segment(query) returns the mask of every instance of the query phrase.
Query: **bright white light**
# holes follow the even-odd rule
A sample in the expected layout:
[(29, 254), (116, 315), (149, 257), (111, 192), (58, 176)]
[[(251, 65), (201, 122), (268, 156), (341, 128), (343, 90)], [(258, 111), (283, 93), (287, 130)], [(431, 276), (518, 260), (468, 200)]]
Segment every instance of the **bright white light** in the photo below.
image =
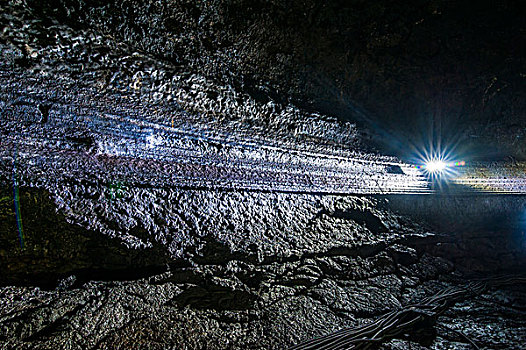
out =
[(436, 160), (432, 160), (426, 163), (426, 170), (431, 173), (439, 173), (443, 171), (444, 171), (447, 166), (447, 164), (441, 160), (439, 159), (434, 159)]

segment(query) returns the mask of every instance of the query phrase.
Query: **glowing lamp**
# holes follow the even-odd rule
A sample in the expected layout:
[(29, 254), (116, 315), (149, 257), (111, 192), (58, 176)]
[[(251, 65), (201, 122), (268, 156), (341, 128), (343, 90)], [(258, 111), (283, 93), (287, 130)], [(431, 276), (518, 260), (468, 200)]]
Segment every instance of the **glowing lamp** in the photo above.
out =
[(425, 167), (428, 172), (433, 173), (440, 173), (444, 171), (447, 166), (447, 164), (441, 160), (437, 159), (433, 160), (432, 160), (426, 163)]

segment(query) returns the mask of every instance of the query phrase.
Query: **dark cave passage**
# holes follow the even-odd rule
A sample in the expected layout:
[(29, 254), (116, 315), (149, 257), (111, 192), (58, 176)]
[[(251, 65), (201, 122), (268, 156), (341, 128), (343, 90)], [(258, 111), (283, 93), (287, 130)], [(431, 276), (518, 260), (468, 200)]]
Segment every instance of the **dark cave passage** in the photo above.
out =
[(401, 198), (393, 197), (389, 198), (390, 207), (397, 212), (405, 214), (425, 222), (436, 232), (440, 233), (444, 240), (434, 242), (427, 248), (430, 254), (441, 256), (455, 263), (458, 269), (468, 274), (504, 274), (521, 273), (525, 270), (526, 256), (526, 202), (523, 197), (490, 195), (479, 195), (463, 196), (445, 195), (443, 196), (424, 196), (416, 198)]

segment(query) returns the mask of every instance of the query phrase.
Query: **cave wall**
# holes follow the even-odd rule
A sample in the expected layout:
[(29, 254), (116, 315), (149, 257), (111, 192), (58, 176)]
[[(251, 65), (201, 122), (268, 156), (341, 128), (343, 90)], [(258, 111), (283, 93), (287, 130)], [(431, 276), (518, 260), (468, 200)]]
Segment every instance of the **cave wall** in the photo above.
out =
[[(13, 0), (0, 6), (5, 24), (0, 34), (2, 59), (0, 63), (2, 126), (0, 173), (0, 346), (7, 348), (91, 348), (176, 347), (222, 349), (279, 349), (347, 327), (356, 327), (466, 282), (458, 267), (481, 273), (500, 263), (498, 255), (509, 241), (494, 243), (498, 232), (468, 232), (468, 236), (437, 235), (433, 223), (446, 224), (460, 207), (469, 211), (459, 230), (476, 220), (479, 212), (514, 218), (518, 208), (504, 199), (489, 203), (426, 197), (395, 203), (368, 196), (222, 188), (182, 186), (170, 174), (168, 152), (140, 152), (156, 143), (184, 148), (198, 154), (236, 155), (234, 142), (265, 141), (268, 149), (285, 145), (287, 150), (323, 151), (332, 156), (366, 150), (391, 132), (421, 135), (407, 126), (431, 123), (433, 134), (449, 121), (458, 121), (459, 136), (511, 151), (503, 153), (521, 156), (523, 136), (521, 70), (520, 12), (514, 2), (465, 4), (437, 1), (401, 6), (396, 2), (291, 2), (286, 6), (278, 1), (53, 1)], [(488, 347), (520, 346), (525, 335), (523, 290), (488, 291), (475, 301), (465, 300), (441, 318), (425, 339), (385, 339), (384, 349), (464, 347), (470, 342), (454, 331), (461, 330)], [(174, 127), (184, 130), (173, 139), (154, 138), (134, 148), (146, 122), (160, 129)], [(228, 136), (228, 144), (214, 143), (193, 137), (203, 130), (218, 139)], [(420, 210), (428, 216), (415, 219), (392, 211), (397, 207), (413, 214)], [(358, 122), (371, 129), (372, 140), (367, 140), (362, 129), (344, 121)], [(516, 259), (523, 246), (514, 246), (506, 252)], [(365, 154), (364, 160), (374, 165), (381, 157)], [(284, 157), (282, 153), (270, 151), (256, 157)], [(202, 175), (191, 163), (184, 174)], [(484, 251), (492, 261), (485, 265), (478, 254)], [(399, 152), (392, 144), (383, 147)]]
[(28, 5), (45, 18), (59, 19), (76, 26), (93, 28), (141, 51), (176, 64), (191, 67), (201, 73), (242, 87), (257, 99), (283, 101), (292, 98), (296, 103), (348, 121), (356, 121), (372, 130), (372, 137), (379, 148), (406, 158), (413, 156), (411, 146), (424, 147), (430, 141), (450, 146), (461, 143), (457, 150), (460, 154), (483, 159), (511, 156), (523, 159), (525, 155), (524, 92), (524, 11), (517, 1), (463, 1), (457, 2), (441, 1), (411, 2), (385, 1), (293, 1), (285, 3), (277, 1), (189, 1), (147, 2), (127, 1), (111, 2), (58, 0), (48, 4), (27, 0)]

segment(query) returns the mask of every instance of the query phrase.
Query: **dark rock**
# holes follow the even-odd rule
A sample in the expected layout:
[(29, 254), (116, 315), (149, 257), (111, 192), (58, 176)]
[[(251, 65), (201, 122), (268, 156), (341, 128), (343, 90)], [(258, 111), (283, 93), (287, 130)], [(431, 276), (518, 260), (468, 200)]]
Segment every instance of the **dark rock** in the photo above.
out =
[(193, 286), (178, 294), (171, 302), (171, 303), (180, 307), (189, 306), (196, 309), (212, 309), (220, 311), (223, 310), (245, 310), (250, 309), (254, 306), (255, 298), (253, 294), (239, 290), (231, 290), (231, 289), (219, 286), (210, 286), (205, 288), (198, 286)]
[[(21, 285), (37, 285), (48, 288), (55, 288), (58, 279), (76, 275), (76, 284), (93, 279), (134, 279), (164, 270), (163, 264), (169, 261), (159, 247), (144, 251), (130, 251), (119, 241), (102, 236), (98, 233), (86, 230), (67, 222), (64, 216), (56, 213), (55, 205), (51, 202), (49, 192), (25, 188), (19, 189), (22, 225), (18, 227), (13, 210), (13, 199), (11, 191), (5, 188), (2, 190), (0, 239), (2, 243), (0, 258), (0, 285), (16, 284)], [(21, 235), (25, 246), (20, 246)]]
[(38, 106), (38, 110), (39, 110), (41, 115), (41, 119), (40, 122), (42, 123), (46, 123), (48, 120), (49, 116), (49, 112), (52, 106), (51, 104), (39, 104)]

